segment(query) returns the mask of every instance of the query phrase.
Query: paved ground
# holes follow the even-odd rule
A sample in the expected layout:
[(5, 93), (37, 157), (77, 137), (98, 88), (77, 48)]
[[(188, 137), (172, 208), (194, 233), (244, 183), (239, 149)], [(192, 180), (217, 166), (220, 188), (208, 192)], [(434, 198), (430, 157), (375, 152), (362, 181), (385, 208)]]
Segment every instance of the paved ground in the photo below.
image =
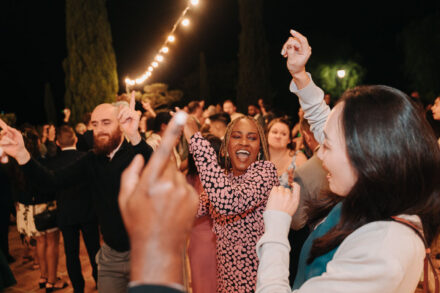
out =
[[(39, 289), (38, 284), (38, 280), (40, 275), (39, 270), (32, 270), (32, 262), (23, 263), (24, 246), (22, 244), (18, 233), (15, 226), (10, 226), (9, 238), (10, 250), (11, 255), (17, 260), (10, 265), (15, 277), (17, 281), (16, 285), (5, 290), (4, 293), (33, 292), (46, 292), (42, 289)], [(81, 237), (80, 258), (83, 270), (83, 274), (86, 282), (85, 293), (98, 292), (94, 289), (95, 284), (91, 274), (91, 269), (84, 244)], [(63, 293), (69, 293), (73, 292), (67, 273), (65, 263), (65, 259), (62, 235), (60, 238), (60, 255), (58, 269), (58, 276), (69, 283), (69, 287), (61, 290), (57, 290), (56, 292)], [(433, 250), (433, 255), (440, 252), (440, 241), (438, 241), (437, 245), (434, 245)], [(440, 261), (436, 260), (435, 261), (437, 269), (440, 265)], [(422, 289), (417, 289), (415, 293), (422, 293)]]
[[(46, 291), (38, 287), (38, 280), (40, 276), (39, 270), (32, 270), (32, 262), (23, 263), (24, 246), (22, 244), (18, 233), (15, 226), (10, 226), (9, 238), (10, 250), (11, 255), (17, 260), (10, 265), (17, 282), (15, 286), (9, 288), (4, 291), (6, 293), (31, 292), (37, 292), (42, 293)], [(86, 250), (81, 237), (80, 258), (83, 270), (83, 274), (86, 282), (85, 293), (98, 292), (94, 289), (95, 285), (91, 272), (91, 269)], [(61, 293), (74, 292), (68, 277), (65, 262), (65, 256), (62, 235), (60, 238), (60, 255), (58, 269), (58, 276), (69, 283), (69, 287), (54, 292)]]

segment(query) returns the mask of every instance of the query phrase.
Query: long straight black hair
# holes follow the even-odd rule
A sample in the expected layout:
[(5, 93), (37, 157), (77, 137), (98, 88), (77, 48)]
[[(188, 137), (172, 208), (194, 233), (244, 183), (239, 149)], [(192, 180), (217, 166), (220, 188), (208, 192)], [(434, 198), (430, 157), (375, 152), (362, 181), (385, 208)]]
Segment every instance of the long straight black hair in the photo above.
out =
[(349, 161), (357, 173), (357, 181), (343, 201), (340, 223), (324, 236), (314, 241), (308, 261), (309, 263), (318, 256), (325, 254), (336, 247), (357, 228), (374, 221), (389, 220), (391, 216), (402, 214), (417, 215), (421, 218), (426, 240), (430, 244), (438, 232), (440, 221), (440, 150), (432, 129), (407, 95), (393, 87), (380, 86), (362, 86), (346, 91), (341, 98), (340, 103), (344, 103), (340, 123), (345, 139)]

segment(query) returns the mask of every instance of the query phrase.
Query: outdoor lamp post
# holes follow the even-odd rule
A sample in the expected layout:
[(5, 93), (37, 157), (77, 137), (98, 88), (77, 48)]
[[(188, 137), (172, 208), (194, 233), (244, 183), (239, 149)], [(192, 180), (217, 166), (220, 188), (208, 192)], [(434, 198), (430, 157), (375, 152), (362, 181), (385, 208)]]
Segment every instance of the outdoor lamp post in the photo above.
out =
[(344, 78), (346, 73), (345, 70), (337, 70), (337, 75), (340, 79)]

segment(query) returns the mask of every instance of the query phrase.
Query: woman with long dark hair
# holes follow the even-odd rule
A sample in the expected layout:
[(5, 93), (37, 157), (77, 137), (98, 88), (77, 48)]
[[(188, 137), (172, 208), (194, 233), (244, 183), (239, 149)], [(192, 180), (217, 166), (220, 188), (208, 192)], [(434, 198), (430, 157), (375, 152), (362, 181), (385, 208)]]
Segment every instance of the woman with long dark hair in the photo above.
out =
[[(440, 221), (440, 152), (434, 135), (426, 120), (407, 95), (396, 89), (386, 86), (362, 86), (346, 91), (331, 113), (323, 100), (323, 93), (305, 72), (305, 65), (311, 53), (306, 37), (292, 30), (292, 36), (284, 45), (282, 53), (287, 59), (287, 66), (292, 76), (291, 90), (299, 96), (301, 105), (316, 137), (323, 144), (318, 153), (328, 174), (330, 192), (339, 197), (340, 202), (333, 207), (325, 219), (312, 232), (301, 250), (298, 273), (294, 285), (295, 292), (389, 292), (414, 293), (422, 272), (425, 253), (424, 242), (415, 230), (422, 232), (428, 246), (438, 233)], [(291, 292), (287, 279), (289, 250), (287, 235), (291, 217), (297, 209), (299, 195), (298, 188), (292, 193), (280, 186), (272, 190), (265, 213), (265, 234), (260, 240), (257, 247), (260, 263), (258, 275), (257, 292)], [(407, 222), (412, 228), (401, 222)]]

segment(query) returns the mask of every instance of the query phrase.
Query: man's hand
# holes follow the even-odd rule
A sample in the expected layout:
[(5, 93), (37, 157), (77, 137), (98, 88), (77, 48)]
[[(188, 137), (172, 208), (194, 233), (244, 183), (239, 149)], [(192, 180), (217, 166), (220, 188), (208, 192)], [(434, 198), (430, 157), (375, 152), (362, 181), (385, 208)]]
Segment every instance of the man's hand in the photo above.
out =
[(150, 103), (150, 102), (147, 101), (143, 101), (141, 102), (144, 109), (145, 110), (148, 112), (151, 117), (156, 117), (156, 114)]
[(30, 154), (26, 149), (24, 143), (23, 137), (20, 131), (9, 126), (0, 118), (0, 128), (2, 129), (0, 135), (0, 146), (3, 150), (4, 154), (2, 156), (2, 160), (6, 160), (3, 158), (5, 154), (15, 158), (20, 165), (27, 163), (30, 159)]
[(47, 136), (47, 140), (51, 142), (55, 142), (56, 136), (56, 130), (55, 126), (51, 124), (48, 129)]
[(141, 141), (141, 137), (138, 129), (139, 125), (140, 115), (135, 109), (135, 92), (133, 91), (131, 95), (130, 100), (129, 107), (120, 106), (118, 116), (119, 123), (123, 132), (127, 137), (130, 141), (132, 145), (137, 145)]
[(63, 108), (64, 119), (62, 120), (66, 123), (68, 123), (70, 118), (71, 112), (69, 108), (65, 108), (64, 110)]
[(143, 166), (143, 158), (138, 154), (123, 173), (121, 179), (121, 186), (119, 196), (119, 204), (123, 220), (130, 238), (131, 252), (131, 281), (146, 284), (182, 284), (182, 253), (186, 242), (189, 236), (198, 206), (198, 196), (194, 189), (187, 183), (182, 173), (177, 171), (175, 164), (171, 162), (172, 150), (181, 134), (187, 115), (182, 112), (176, 114), (170, 122), (162, 138), (161, 144), (153, 154), (145, 168)]
[(299, 33), (293, 30), (290, 31), (292, 36), (286, 42), (283, 46), (281, 53), (283, 57), (287, 58), (287, 67), (295, 83), (299, 89), (303, 88), (309, 83), (310, 79), (306, 73), (305, 66), (308, 60), (311, 55), (311, 48), (306, 37)]
[(300, 187), (297, 183), (293, 183), (293, 191), (290, 191), (290, 189), (281, 186), (277, 186), (273, 187), (270, 193), (266, 208), (266, 210), (275, 210), (284, 212), (292, 216), (294, 215), (297, 209), (299, 204), (300, 194)]

